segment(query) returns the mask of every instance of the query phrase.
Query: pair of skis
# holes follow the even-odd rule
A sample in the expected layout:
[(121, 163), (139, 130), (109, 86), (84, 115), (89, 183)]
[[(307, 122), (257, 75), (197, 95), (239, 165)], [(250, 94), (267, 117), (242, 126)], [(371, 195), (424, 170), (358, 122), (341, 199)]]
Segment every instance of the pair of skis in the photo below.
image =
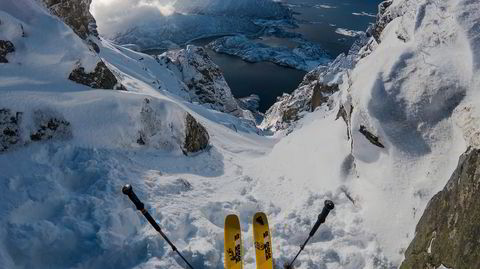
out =
[[(225, 269), (243, 269), (243, 248), (240, 225), (239, 219), (237, 215), (228, 215), (225, 220), (224, 237)], [(253, 220), (253, 228), (254, 244), (255, 248), (257, 269), (273, 269), (272, 245), (267, 216), (263, 213), (259, 212), (254, 215)]]
[[(257, 269), (273, 269), (273, 262), (271, 238), (267, 218), (264, 213), (259, 212), (254, 215), (253, 220), (254, 246), (255, 245)], [(228, 215), (225, 221), (225, 245), (224, 249), (225, 255), (225, 265), (226, 269), (243, 269), (243, 247), (241, 237), (241, 231), (238, 216), (234, 215)], [(160, 227), (147, 210), (144, 205), (136, 195), (131, 185), (127, 184), (122, 187), (122, 192), (129, 197), (136, 207), (144, 216), (152, 226), (165, 240), (169, 244), (173, 251), (177, 253), (180, 257), (190, 269), (194, 269), (192, 265), (185, 258), (163, 232)], [(311, 230), (308, 237), (292, 261), (284, 266), (287, 269), (292, 269), (295, 261), (299, 255), (303, 250), (308, 242), (314, 235), (318, 229), (325, 221), (330, 211), (334, 209), (334, 203), (329, 200), (325, 200), (323, 209)]]

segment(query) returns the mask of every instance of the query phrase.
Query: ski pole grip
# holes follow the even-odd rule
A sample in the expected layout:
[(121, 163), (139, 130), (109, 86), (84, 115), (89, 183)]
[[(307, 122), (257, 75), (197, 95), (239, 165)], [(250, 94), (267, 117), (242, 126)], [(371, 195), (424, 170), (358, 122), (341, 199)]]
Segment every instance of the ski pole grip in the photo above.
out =
[(312, 237), (316, 232), (321, 224), (325, 222), (326, 218), (330, 212), (330, 211), (334, 209), (334, 203), (330, 200), (325, 200), (324, 207), (322, 211), (319, 215), (317, 220), (314, 226), (310, 232), (309, 236)]
[(122, 191), (125, 195), (127, 195), (130, 199), (135, 205), (137, 209), (137, 210), (141, 211), (144, 209), (144, 205), (139, 199), (134, 192), (132, 186), (129, 184), (127, 184), (123, 186)]

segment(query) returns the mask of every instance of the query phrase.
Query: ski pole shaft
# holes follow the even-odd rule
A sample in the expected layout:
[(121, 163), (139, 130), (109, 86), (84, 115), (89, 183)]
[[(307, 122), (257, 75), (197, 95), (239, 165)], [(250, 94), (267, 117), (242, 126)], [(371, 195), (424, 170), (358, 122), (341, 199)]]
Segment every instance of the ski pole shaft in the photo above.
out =
[(140, 211), (148, 221), (153, 227), (164, 239), (167, 242), (174, 252), (176, 252), (180, 257), (189, 267), (189, 268), (194, 269), (192, 266), (183, 256), (177, 249), (175, 246), (163, 232), (160, 227), (150, 214), (143, 204), (134, 192), (132, 186), (128, 184), (127, 184), (122, 188), (122, 192), (129, 197), (136, 207), (136, 209)]
[(287, 269), (291, 269), (293, 264), (299, 255), (303, 250), (307, 244), (308, 242), (314, 235), (320, 226), (322, 224), (325, 222), (326, 218), (330, 212), (330, 211), (334, 209), (334, 203), (330, 200), (326, 200), (324, 204), (324, 207), (321, 213), (319, 214), (316, 222), (312, 228), (307, 239), (306, 240), (300, 247), (299, 251), (294, 258), (289, 264), (284, 267)]

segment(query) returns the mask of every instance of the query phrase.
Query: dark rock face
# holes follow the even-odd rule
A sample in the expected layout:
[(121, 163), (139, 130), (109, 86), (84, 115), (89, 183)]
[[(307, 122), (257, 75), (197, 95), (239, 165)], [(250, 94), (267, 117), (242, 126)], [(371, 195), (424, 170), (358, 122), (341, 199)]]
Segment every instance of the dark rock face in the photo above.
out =
[(290, 123), (299, 119), (299, 112), (297, 108), (291, 107), (284, 111), (282, 117), (282, 121), (286, 123)]
[[(100, 89), (118, 89), (117, 84), (118, 82), (116, 78), (113, 74), (103, 62), (99, 62), (96, 67), (94, 71), (90, 73), (86, 73), (84, 67), (79, 66), (73, 70), (69, 76), (69, 79), (73, 81), (93, 88)], [(125, 88), (121, 88), (122, 90)]]
[(92, 0), (43, 0), (49, 9), (56, 15), (62, 19), (68, 25), (72, 28), (75, 33), (83, 39), (86, 39), (89, 35), (98, 36), (98, 33), (96, 29), (96, 22), (94, 18), (89, 11)]
[(339, 89), (338, 85), (336, 84), (328, 85), (321, 83), (316, 83), (314, 87), (313, 92), (311, 103), (311, 110), (314, 111), (315, 109), (328, 101), (330, 95), (338, 91)]
[(393, 1), (394, 0), (388, 0), (379, 4), (378, 9), (377, 19), (375, 24), (371, 30), (371, 34), (379, 44), (381, 42), (380, 38), (381, 34), (388, 23), (390, 23), (393, 19), (397, 17), (397, 16), (387, 9), (388, 7), (392, 5)]
[(201, 124), (197, 122), (193, 116), (187, 113), (186, 118), (186, 122), (185, 133), (186, 133), (184, 145), (184, 153), (194, 153), (206, 149), (209, 143), (209, 135), (206, 129)]
[(400, 268), (405, 269), (429, 269), (439, 267), (442, 263), (445, 267), (459, 269), (480, 268), (480, 204), (479, 200), (480, 194), (480, 149), (470, 149), (461, 156), (457, 167), (444, 189), (434, 196), (429, 203), (416, 227), (416, 235), (405, 253), (405, 259)]
[(19, 124), (20, 124), (22, 117), (22, 113), (20, 112), (15, 113), (8, 109), (0, 109), (0, 153), (6, 151), (10, 148), (16, 145), (21, 143), (21, 136)]
[(6, 55), (15, 51), (15, 48), (12, 42), (5, 40), (0, 40), (0, 63), (8, 63), (8, 60), (6, 59)]
[(380, 142), (378, 137), (370, 132), (371, 131), (368, 131), (366, 127), (362, 125), (361, 124), (359, 131), (359, 132), (363, 134), (368, 141), (369, 141), (374, 145), (381, 148), (384, 148), (384, 145)]

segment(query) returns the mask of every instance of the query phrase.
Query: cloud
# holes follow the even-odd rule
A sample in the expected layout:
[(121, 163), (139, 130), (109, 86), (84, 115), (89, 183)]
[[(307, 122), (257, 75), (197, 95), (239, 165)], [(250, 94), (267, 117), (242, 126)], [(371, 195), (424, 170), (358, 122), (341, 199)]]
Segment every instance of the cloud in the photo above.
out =
[(174, 4), (175, 6), (176, 1), (170, 0), (93, 0), (91, 6), (91, 11), (97, 22), (100, 32), (108, 37), (114, 35), (119, 32), (130, 28), (134, 25), (138, 25), (139, 22), (146, 23), (154, 21), (161, 21), (166, 16), (172, 15), (175, 11)]

